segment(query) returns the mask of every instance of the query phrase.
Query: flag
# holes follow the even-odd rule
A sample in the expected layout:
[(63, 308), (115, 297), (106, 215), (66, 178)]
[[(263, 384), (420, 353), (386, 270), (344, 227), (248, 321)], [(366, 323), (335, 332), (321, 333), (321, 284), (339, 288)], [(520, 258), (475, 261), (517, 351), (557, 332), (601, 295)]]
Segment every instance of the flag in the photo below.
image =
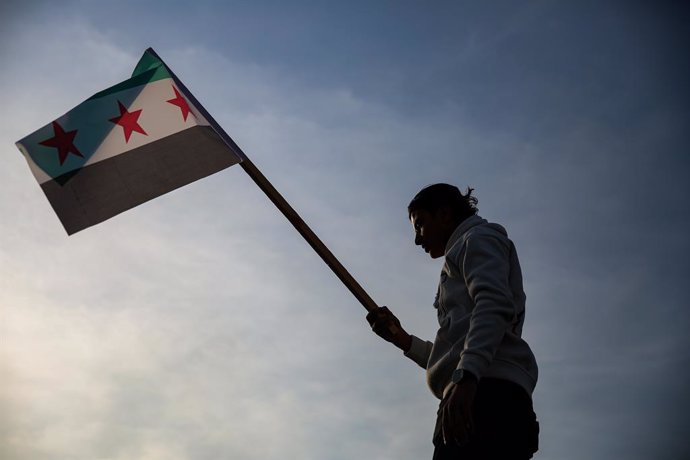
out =
[(152, 50), (148, 49), (138, 63), (131, 78), (94, 95), (62, 116), (17, 142), (17, 146), (26, 158), (30, 168), (67, 232), (71, 234), (101, 222), (147, 201), (240, 162), (244, 156), (222, 131), (186, 88)]

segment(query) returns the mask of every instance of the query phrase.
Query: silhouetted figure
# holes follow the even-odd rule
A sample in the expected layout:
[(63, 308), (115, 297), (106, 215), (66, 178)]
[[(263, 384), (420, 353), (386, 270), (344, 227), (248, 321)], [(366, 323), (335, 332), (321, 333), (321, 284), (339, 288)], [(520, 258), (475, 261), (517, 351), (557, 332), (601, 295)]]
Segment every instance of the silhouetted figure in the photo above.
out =
[(525, 312), (525, 297), (520, 266), (514, 245), (502, 226), (488, 222), (477, 215), (476, 200), (469, 188), (464, 196), (457, 187), (446, 184), (435, 184), (422, 189), (408, 205), (409, 217), (415, 231), (415, 244), (420, 245), (433, 259), (445, 257), (434, 305), (440, 326), (433, 343), (408, 334), (387, 306), (367, 314), (367, 319), (377, 334), (404, 351), (405, 355), (426, 369), (428, 384), (434, 395), (441, 399), (433, 439), (435, 447), (433, 459), (529, 459), (537, 451), (539, 426), (533, 409), (531, 396), (537, 381), (538, 368), (533, 353), (521, 336)]

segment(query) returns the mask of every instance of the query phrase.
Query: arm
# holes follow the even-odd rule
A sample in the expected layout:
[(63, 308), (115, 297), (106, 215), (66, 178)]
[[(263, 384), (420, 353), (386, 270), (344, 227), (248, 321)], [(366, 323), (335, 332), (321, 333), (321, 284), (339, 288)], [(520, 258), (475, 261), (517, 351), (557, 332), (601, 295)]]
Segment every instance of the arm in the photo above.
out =
[(375, 333), (385, 340), (393, 344), (404, 352), (406, 356), (425, 369), (431, 350), (432, 344), (407, 333), (402, 327), (398, 318), (385, 306), (377, 309), (369, 313), (366, 318)]
[(516, 315), (516, 309), (510, 284), (510, 242), (494, 234), (477, 234), (467, 239), (462, 265), (468, 292), (475, 305), (472, 314), (469, 328), (458, 368), (467, 370), (479, 378), (489, 366), (506, 332)]
[(478, 380), (490, 364), (508, 328), (515, 316), (515, 306), (509, 280), (510, 276), (510, 243), (497, 235), (485, 234), (472, 235), (466, 240), (464, 256), (458, 265), (462, 265), (468, 292), (474, 303), (474, 307), (458, 368), (462, 377), (457, 381), (453, 378), (454, 383), (441, 404), (441, 422), (443, 442), (461, 444), (467, 441), (473, 430), (472, 408), (477, 389)]

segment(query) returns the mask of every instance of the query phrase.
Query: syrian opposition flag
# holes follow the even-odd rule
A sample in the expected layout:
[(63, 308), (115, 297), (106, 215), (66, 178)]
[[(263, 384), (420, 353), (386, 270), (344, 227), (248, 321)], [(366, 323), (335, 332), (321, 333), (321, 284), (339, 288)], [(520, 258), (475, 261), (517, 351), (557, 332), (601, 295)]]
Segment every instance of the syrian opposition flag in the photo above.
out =
[(131, 78), (96, 94), (64, 115), (17, 142), (17, 146), (25, 156), (30, 168), (67, 232), (71, 234), (96, 224), (147, 201), (240, 162), (243, 158), (241, 150), (232, 148), (234, 144), (156, 54), (149, 48), (137, 65)]

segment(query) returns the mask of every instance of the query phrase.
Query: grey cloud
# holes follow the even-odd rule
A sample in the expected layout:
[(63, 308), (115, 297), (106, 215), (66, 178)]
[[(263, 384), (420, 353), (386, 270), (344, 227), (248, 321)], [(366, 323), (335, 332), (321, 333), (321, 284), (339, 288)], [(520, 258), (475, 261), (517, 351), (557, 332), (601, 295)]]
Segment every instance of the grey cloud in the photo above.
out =
[[(199, 38), (182, 46), (173, 40), (157, 50), (378, 301), (393, 308), (412, 332), (431, 339), (435, 320), (431, 306), (439, 266), (414, 251), (404, 205), (420, 186), (439, 181), (476, 186), (482, 215), (506, 224), (521, 253), (529, 301), (526, 335), (541, 362), (541, 378), (534, 397), (543, 428), (541, 458), (672, 458), (682, 456), (688, 426), (682, 414), (688, 382), (683, 281), (687, 273), (687, 180), (685, 102), (676, 81), (688, 70), (673, 59), (682, 48), (668, 49), (677, 28), (658, 29), (665, 21), (644, 22), (635, 8), (612, 20), (610, 6), (561, 7), (535, 2), (525, 9), (512, 6), (466, 10), (467, 23), (445, 38), (400, 27), (415, 22), (404, 14), (387, 24), (390, 38), (363, 29), (373, 48), (348, 51), (343, 66), (317, 46), (300, 52), (324, 58), (296, 70), (263, 48), (263, 59), (238, 59), (237, 44), (223, 48)], [(16, 93), (5, 102), (14, 115), (0, 130), (9, 154), (1, 171), (2, 256), (3, 364), (11, 377), (0, 397), (12, 416), (2, 421), (4, 458), (279, 458), (419, 458), (431, 455), (430, 435), (436, 403), (425, 388), (423, 372), (370, 333), (360, 306), (239, 169), (231, 168), (67, 239), (11, 143), (101, 87), (127, 75), (144, 45), (112, 46), (112, 28), (91, 21), (87, 6), (69, 30), (30, 21), (2, 52), (9, 64), (0, 81)], [(641, 38), (659, 35), (638, 49), (625, 40), (639, 25)], [(93, 73), (74, 74), (70, 59), (93, 63)], [(418, 19), (447, 31), (436, 11)], [(395, 45), (401, 33), (409, 33), (408, 46)], [(592, 37), (579, 38), (592, 20)]]

